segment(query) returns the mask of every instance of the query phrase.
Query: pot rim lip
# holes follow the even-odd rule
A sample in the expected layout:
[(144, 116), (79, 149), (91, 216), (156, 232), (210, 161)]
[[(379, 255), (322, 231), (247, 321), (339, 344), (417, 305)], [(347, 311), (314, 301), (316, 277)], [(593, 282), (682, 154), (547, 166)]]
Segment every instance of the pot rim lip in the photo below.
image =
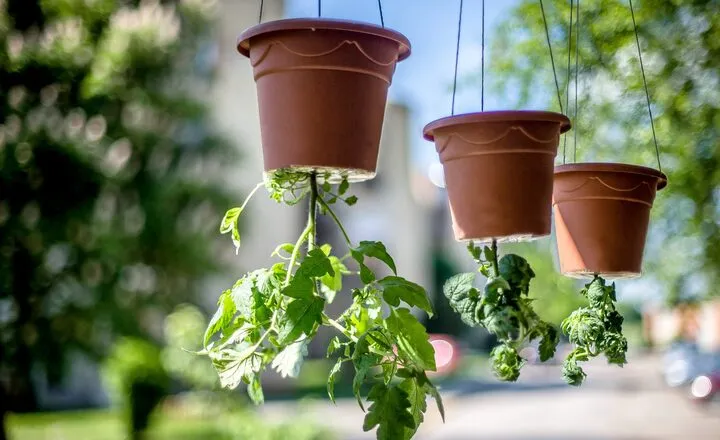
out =
[(666, 187), (668, 179), (664, 173), (656, 169), (644, 166), (621, 163), (609, 162), (585, 162), (583, 163), (576, 163), (556, 165), (554, 171), (555, 175), (573, 172), (616, 172), (633, 174), (637, 174), (654, 177), (658, 179), (658, 184), (656, 189), (660, 190)]
[(411, 45), (409, 39), (398, 31), (385, 27), (381, 27), (371, 23), (349, 20), (322, 18), (294, 18), (274, 20), (258, 24), (243, 31), (237, 38), (237, 50), (241, 54), (249, 58), (249, 42), (251, 38), (268, 33), (291, 30), (313, 30), (317, 29), (346, 31), (372, 35), (388, 39), (399, 43), (398, 61), (402, 61), (411, 55)]
[(423, 137), (429, 141), (434, 141), (434, 136), (433, 131), (442, 128), (450, 126), (483, 122), (522, 121), (542, 121), (557, 122), (561, 124), (561, 129), (560, 133), (564, 133), (571, 129), (571, 123), (568, 117), (560, 113), (550, 111), (532, 110), (503, 110), (499, 111), (491, 111), (467, 113), (444, 117), (433, 121), (427, 124), (423, 129)]

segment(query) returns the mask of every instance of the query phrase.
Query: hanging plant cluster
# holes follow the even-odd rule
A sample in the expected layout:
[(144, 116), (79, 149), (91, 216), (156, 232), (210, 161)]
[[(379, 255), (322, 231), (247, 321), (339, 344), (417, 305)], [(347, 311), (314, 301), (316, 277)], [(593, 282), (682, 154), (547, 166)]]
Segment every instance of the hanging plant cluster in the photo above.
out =
[[(239, 36), (237, 50), (250, 60), (257, 83), (265, 176), (240, 207), (230, 209), (222, 220), (219, 232), (229, 234), (237, 250), (241, 244), (238, 220), (253, 195), (264, 186), (273, 200), (290, 206), (305, 202), (308, 206), (307, 224), (295, 243), (280, 244), (272, 253), (277, 263), (248, 272), (220, 296), (217, 309), (205, 333), (202, 354), (208, 356), (218, 372), (222, 386), (233, 389), (244, 383), (253, 402), (264, 402), (261, 374), (270, 367), (285, 377), (296, 377), (319, 327), (328, 326), (337, 332), (327, 346), (327, 357), (335, 361), (327, 381), (328, 396), (334, 401), (334, 386), (345, 366), (354, 370), (353, 391), (366, 415), (363, 430), (377, 429), (378, 439), (410, 439), (424, 420), (428, 396), (434, 399), (444, 420), (441, 395), (426, 373), (436, 370), (434, 350), (424, 327), (412, 312), (413, 307), (433, 316), (431, 301), (422, 286), (401, 277), (384, 243), (373, 241), (353, 242), (333, 208), (340, 202), (352, 207), (358, 199), (350, 193), (350, 184), (374, 178), (387, 94), (397, 63), (410, 55), (410, 42), (400, 33), (370, 24), (319, 18), (279, 20), (258, 24)], [(623, 164), (571, 164), (553, 167), (561, 135), (571, 128), (571, 119), (560, 113), (540, 111), (484, 111), (484, 86), (480, 113), (454, 115), (454, 86), (452, 115), (426, 125), (423, 136), (434, 143), (444, 168), (455, 239), (467, 243), (468, 252), (478, 265), (477, 272), (454, 275), (444, 285), (444, 295), (466, 324), (485, 328), (499, 340), (491, 355), (492, 370), (500, 380), (516, 381), (524, 361), (519, 351), (530, 342), (538, 341), (541, 362), (554, 357), (560, 331), (540, 318), (532, 308), (531, 283), (535, 274), (525, 258), (512, 254), (500, 256), (497, 243), (535, 239), (549, 235), (554, 209), (561, 268), (567, 276), (591, 278), (582, 293), (589, 305), (570, 314), (560, 328), (575, 347), (564, 362), (563, 375), (568, 384), (579, 385), (586, 376), (579, 364), (603, 353), (612, 364), (624, 365), (627, 342), (622, 334), (622, 317), (615, 308), (615, 285), (604, 280), (639, 275), (650, 211), (656, 191), (664, 186), (667, 178), (658, 170)], [(317, 215), (328, 215), (344, 238), (346, 249), (340, 251), (317, 241)], [(337, 316), (329, 315), (327, 307), (341, 291), (348, 277), (358, 277), (361, 286), (352, 290), (351, 304)], [(370, 259), (383, 264), (386, 276), (371, 268)], [(483, 288), (477, 287), (477, 273), (486, 278)], [(459, 53), (462, 0), (457, 40)]]

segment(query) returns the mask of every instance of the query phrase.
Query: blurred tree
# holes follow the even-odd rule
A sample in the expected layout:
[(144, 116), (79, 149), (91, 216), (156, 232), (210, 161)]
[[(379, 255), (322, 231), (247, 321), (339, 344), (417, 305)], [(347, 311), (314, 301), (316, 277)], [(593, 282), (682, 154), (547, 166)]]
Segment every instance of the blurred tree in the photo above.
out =
[(7, 411), (29, 411), (36, 407), (30, 371), (45, 371), (51, 380), (59, 380), (65, 372), (64, 355), (75, 349), (102, 358), (117, 334), (162, 339), (163, 315), (179, 303), (192, 299), (194, 281), (216, 269), (211, 239), (217, 228), (217, 214), (228, 206), (226, 194), (215, 178), (234, 156), (230, 147), (207, 130), (206, 109), (201, 97), (212, 72), (198, 54), (207, 44), (211, 2), (200, 0), (165, 1), (93, 0), (0, 0), (0, 420)]
[[(659, 193), (646, 251), (646, 270), (652, 274), (660, 291), (671, 303), (688, 296), (719, 295), (720, 277), (720, 103), (720, 0), (635, 0), (634, 8), (653, 110), (663, 169), (669, 178), (669, 186)], [(567, 136), (566, 160), (574, 161), (573, 137), (577, 131), (577, 161), (618, 161), (657, 167), (629, 5), (626, 0), (582, 0), (580, 6), (578, 87), (579, 91), (578, 119)], [(512, 106), (558, 108), (540, 5), (537, 0), (521, 0), (510, 17), (500, 24), (488, 60), (489, 78)], [(566, 0), (544, 1), (562, 93), (569, 89), (571, 99), (567, 114), (574, 115), (574, 83), (567, 84), (568, 37), (570, 2)], [(576, 32), (572, 33), (571, 60), (574, 65)], [(565, 144), (561, 143), (559, 161)]]

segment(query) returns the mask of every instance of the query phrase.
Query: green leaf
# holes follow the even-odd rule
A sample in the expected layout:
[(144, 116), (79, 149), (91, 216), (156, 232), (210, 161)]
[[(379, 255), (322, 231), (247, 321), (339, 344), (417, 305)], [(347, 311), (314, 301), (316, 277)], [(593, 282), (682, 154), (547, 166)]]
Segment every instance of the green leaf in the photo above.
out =
[(520, 374), (520, 370), (524, 362), (518, 353), (516, 349), (505, 343), (495, 347), (491, 352), (492, 369), (498, 379), (512, 382), (516, 381)]
[(364, 354), (353, 358), (353, 363), (355, 370), (355, 375), (353, 379), (353, 392), (361, 409), (365, 411), (360, 393), (362, 385), (370, 370), (378, 361), (377, 355), (368, 354)]
[(259, 373), (257, 374), (253, 374), (250, 382), (247, 387), (247, 391), (248, 395), (252, 401), (255, 405), (259, 405), (264, 403), (264, 395), (261, 383), (261, 378)]
[(333, 336), (335, 337), (331, 338), (328, 344), (327, 352), (326, 357), (328, 358), (334, 353), (342, 347), (342, 344), (338, 336)]
[(499, 264), (499, 268), (500, 276), (508, 282), (512, 290), (516, 291), (520, 294), (527, 295), (529, 291), (530, 280), (536, 276), (527, 261), (523, 258), (514, 254), (507, 254), (500, 259)]
[(426, 393), (430, 395), (435, 399), (437, 407), (443, 421), (445, 423), (445, 411), (444, 406), (441, 395), (438, 390), (429, 380), (425, 380), (424, 386)]
[(338, 191), (339, 195), (344, 195), (347, 191), (349, 188), (349, 183), (347, 179), (343, 179), (338, 188)]
[(390, 315), (385, 321), (386, 328), (395, 339), (399, 355), (416, 368), (423, 371), (428, 370), (435, 371), (436, 367), (435, 362), (435, 352), (433, 347), (429, 340), (424, 326), (412, 315), (408, 309), (400, 308), (391, 311)]
[(288, 377), (296, 378), (298, 376), (305, 357), (308, 353), (307, 348), (308, 340), (304, 340), (302, 341), (297, 341), (285, 347), (273, 360), (271, 365), (283, 378)]
[(381, 242), (369, 241), (361, 241), (357, 247), (351, 250), (351, 256), (357, 261), (360, 268), (361, 281), (362, 280), (364, 284), (369, 284), (375, 279), (375, 275), (364, 263), (364, 256), (376, 258), (382, 261), (392, 270), (393, 274), (397, 274), (396, 266), (392, 258), (387, 252), (385, 246)]
[(348, 197), (345, 200), (346, 205), (348, 206), (352, 206), (356, 204), (358, 200), (358, 199), (355, 195)]
[(414, 377), (403, 380), (398, 386), (407, 393), (410, 404), (410, 412), (414, 421), (414, 427), (410, 428), (406, 428), (405, 433), (403, 438), (410, 438), (414, 435), (421, 424), (424, 420), (424, 414), (427, 410), (426, 391), (424, 387), (420, 384), (417, 378)]
[(557, 345), (559, 342), (559, 335), (557, 330), (552, 325), (546, 324), (546, 326), (544, 329), (542, 338), (539, 345), (539, 350), (540, 358), (541, 362), (545, 362), (553, 357), (555, 353)]
[(481, 297), (479, 292), (473, 285), (476, 277), (476, 273), (460, 273), (449, 278), (445, 283), (443, 287), (443, 293), (448, 299), (451, 306), (460, 316), (463, 322), (470, 326), (476, 326), (480, 324), (480, 318), (477, 312), (482, 309), (481, 304)]
[[(278, 245), (273, 252), (272, 251), (271, 257), (277, 255), (279, 257), (289, 259), (291, 255), (294, 250), (294, 244), (290, 243), (285, 243)], [(281, 255), (281, 252), (284, 252), (288, 255), (286, 256)]]
[(348, 273), (347, 268), (338, 257), (334, 256), (328, 256), (331, 265), (333, 273), (328, 273), (322, 276), (320, 280), (329, 290), (336, 292), (342, 291), (342, 280), (343, 274)]
[(397, 386), (387, 386), (383, 383), (378, 383), (369, 391), (368, 400), (374, 403), (372, 403), (364, 420), (363, 429), (366, 432), (378, 426), (376, 437), (379, 440), (391, 440), (406, 439), (406, 428), (415, 429), (415, 422), (412, 415), (409, 411), (411, 404), (408, 398), (407, 392)]
[(494, 305), (497, 304), (501, 295), (504, 290), (509, 290), (510, 286), (504, 278), (500, 277), (489, 277), (484, 289), (484, 300), (486, 303)]
[(342, 364), (347, 359), (338, 358), (336, 362), (330, 371), (328, 378), (327, 385), (327, 389), (328, 395), (331, 401), (335, 403), (334, 391), (334, 387), (337, 380), (341, 373)]
[(379, 289), (383, 291), (383, 297), (388, 304), (395, 307), (399, 306), (401, 300), (410, 306), (415, 306), (420, 308), (427, 312), (429, 316), (433, 316), (433, 310), (426, 292), (424, 288), (403, 278), (395, 276), (389, 276), (382, 279), (377, 282)]
[(222, 234), (232, 231), (233, 229), (237, 229), (237, 222), (240, 215), (242, 211), (240, 207), (236, 207), (228, 210), (222, 220), (221, 223), (219, 232)]
[(284, 321), (278, 333), (278, 338), (280, 342), (284, 344), (299, 338), (301, 334), (311, 336), (317, 324), (321, 323), (321, 317), (324, 307), (324, 300), (318, 297), (314, 297), (310, 299), (295, 299), (288, 305), (284, 317)]
[(212, 317), (209, 323), (203, 339), (203, 345), (207, 346), (213, 335), (227, 326), (232, 320), (236, 312), (235, 304), (232, 299), (229, 290), (222, 293), (218, 301), (218, 309)]
[(233, 287), (231, 293), (231, 297), (240, 316), (248, 320), (251, 318), (253, 309), (253, 285), (251, 280), (247, 278), (241, 278)]
[(287, 287), (282, 290), (283, 295), (294, 298), (301, 298), (308, 299), (313, 296), (314, 283), (313, 279), (322, 277), (327, 274), (334, 275), (335, 273), (330, 260), (321, 249), (312, 249), (304, 259), (296, 271)]
[(562, 323), (562, 331), (567, 335), (570, 342), (577, 345), (584, 346), (589, 346), (597, 343), (601, 341), (605, 329), (602, 321), (595, 310), (587, 308), (581, 308), (572, 312)]
[(218, 352), (210, 352), (209, 356), (212, 361), (213, 365), (218, 372), (221, 386), (225, 388), (234, 389), (242, 382), (249, 383), (255, 373), (258, 373), (262, 367), (262, 356), (254, 351), (254, 346), (241, 351), (230, 349), (225, 349)]

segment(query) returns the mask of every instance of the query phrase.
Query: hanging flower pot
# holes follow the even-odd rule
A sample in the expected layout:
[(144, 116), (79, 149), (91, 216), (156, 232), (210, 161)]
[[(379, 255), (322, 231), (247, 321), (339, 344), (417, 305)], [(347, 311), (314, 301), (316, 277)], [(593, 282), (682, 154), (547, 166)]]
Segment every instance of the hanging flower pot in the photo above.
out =
[(370, 24), (317, 18), (276, 20), (252, 27), (239, 36), (237, 48), (240, 53), (250, 58), (257, 87), (265, 171), (292, 168), (302, 171), (324, 171), (336, 176), (345, 175), (355, 181), (372, 178), (375, 174), (382, 126), (388, 91), (397, 63), (410, 55), (410, 44), (406, 37), (397, 32)]
[(542, 111), (494, 111), (450, 116), (432, 122), (424, 128), (424, 137), (434, 142), (444, 169), (455, 238), (459, 240), (488, 241), (494, 239), (502, 241), (516, 241), (549, 235), (551, 226), (551, 203), (553, 183), (553, 164), (557, 151), (560, 134), (570, 129), (570, 120), (562, 114)]
[(644, 248), (651, 209), (657, 191), (667, 185), (667, 177), (661, 172), (651, 168), (617, 163), (582, 163), (562, 165), (555, 168), (555, 182), (553, 196), (555, 223), (561, 271), (565, 275), (579, 277), (598, 275), (611, 278), (625, 278), (640, 276)]

